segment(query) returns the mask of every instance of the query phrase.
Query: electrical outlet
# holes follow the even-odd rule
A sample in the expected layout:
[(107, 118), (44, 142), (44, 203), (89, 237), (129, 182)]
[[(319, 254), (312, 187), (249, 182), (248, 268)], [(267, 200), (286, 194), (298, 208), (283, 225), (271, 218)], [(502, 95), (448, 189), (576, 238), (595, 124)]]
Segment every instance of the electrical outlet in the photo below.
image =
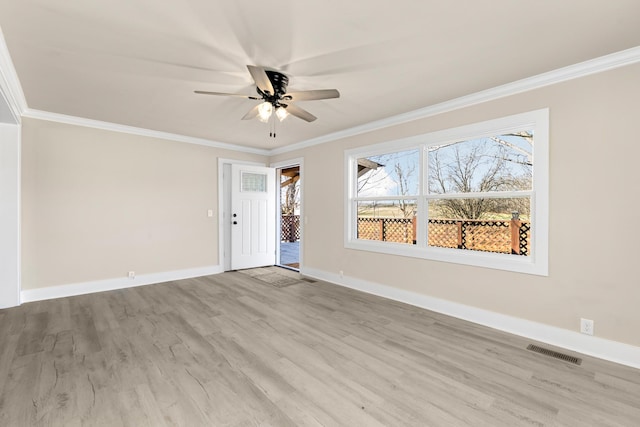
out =
[(343, 278), (343, 271), (341, 270), (340, 269), (339, 274), (340, 278)]
[(591, 335), (595, 334), (594, 333), (594, 322), (593, 320), (581, 318), (580, 325), (580, 332), (584, 334)]
[(128, 278), (133, 279), (135, 279), (135, 271), (129, 271), (128, 274)]

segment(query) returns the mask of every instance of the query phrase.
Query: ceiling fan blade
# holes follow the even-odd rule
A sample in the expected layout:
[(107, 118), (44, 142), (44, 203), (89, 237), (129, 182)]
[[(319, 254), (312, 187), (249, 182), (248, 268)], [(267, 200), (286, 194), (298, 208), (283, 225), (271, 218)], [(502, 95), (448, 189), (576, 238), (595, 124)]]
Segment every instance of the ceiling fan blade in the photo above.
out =
[(258, 108), (260, 104), (259, 104), (254, 107), (242, 117), (242, 120), (249, 120), (254, 118), (258, 116), (259, 111)]
[(217, 92), (203, 91), (197, 90), (193, 93), (200, 94), (210, 95), (225, 96), (238, 97), (242, 98), (251, 99), (259, 99), (259, 98), (252, 96), (240, 94), (236, 94), (224, 93)]
[(275, 93), (274, 89), (270, 80), (267, 74), (263, 68), (250, 65), (246, 65), (249, 71), (258, 88), (263, 92), (267, 92), (272, 95)]
[(282, 96), (283, 100), (297, 101), (320, 100), (324, 99), (339, 98), (340, 94), (338, 90), (334, 89), (327, 89), (325, 90), (313, 90), (294, 92), (288, 93)]
[(286, 111), (290, 114), (308, 122), (312, 122), (318, 118), (316, 117), (307, 111), (299, 107), (292, 104), (289, 104), (285, 106)]

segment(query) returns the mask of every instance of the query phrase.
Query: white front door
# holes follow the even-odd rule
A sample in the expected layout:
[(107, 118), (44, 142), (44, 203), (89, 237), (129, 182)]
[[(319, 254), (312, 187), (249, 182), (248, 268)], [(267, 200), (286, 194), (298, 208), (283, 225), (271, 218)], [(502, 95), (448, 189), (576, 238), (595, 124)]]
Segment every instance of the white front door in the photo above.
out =
[(275, 265), (275, 226), (276, 222), (275, 197), (275, 169), (251, 165), (233, 164), (231, 168), (231, 266), (233, 270), (271, 265)]

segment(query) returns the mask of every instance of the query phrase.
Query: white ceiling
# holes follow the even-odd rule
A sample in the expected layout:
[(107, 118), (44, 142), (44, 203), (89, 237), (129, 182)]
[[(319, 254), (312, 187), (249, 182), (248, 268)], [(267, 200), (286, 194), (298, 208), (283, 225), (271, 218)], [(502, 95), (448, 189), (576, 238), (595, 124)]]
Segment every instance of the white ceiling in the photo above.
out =
[[(193, 0), (173, 1), (137, 0), (4, 0), (0, 1), (0, 25), (30, 109), (68, 115), (257, 148), (270, 149), (304, 141), (371, 122), (640, 45), (640, 0), (474, 0), (327, 0), (321, 1)], [(277, 140), (268, 138), (268, 126), (255, 120), (239, 120), (258, 101), (193, 94), (194, 90), (255, 94), (247, 63), (281, 70), (291, 77), (289, 90), (338, 88), (342, 96), (338, 99), (298, 103), (319, 118), (311, 124), (290, 116), (279, 128)]]

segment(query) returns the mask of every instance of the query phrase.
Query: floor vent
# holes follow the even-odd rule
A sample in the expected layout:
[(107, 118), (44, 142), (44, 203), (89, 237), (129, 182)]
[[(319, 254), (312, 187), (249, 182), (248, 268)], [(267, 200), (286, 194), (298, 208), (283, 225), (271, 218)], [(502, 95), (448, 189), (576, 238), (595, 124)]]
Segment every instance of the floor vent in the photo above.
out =
[(582, 363), (582, 359), (572, 356), (561, 353), (541, 347), (531, 344), (527, 346), (527, 350), (529, 350), (541, 354), (562, 360), (569, 362), (573, 364), (579, 365)]

